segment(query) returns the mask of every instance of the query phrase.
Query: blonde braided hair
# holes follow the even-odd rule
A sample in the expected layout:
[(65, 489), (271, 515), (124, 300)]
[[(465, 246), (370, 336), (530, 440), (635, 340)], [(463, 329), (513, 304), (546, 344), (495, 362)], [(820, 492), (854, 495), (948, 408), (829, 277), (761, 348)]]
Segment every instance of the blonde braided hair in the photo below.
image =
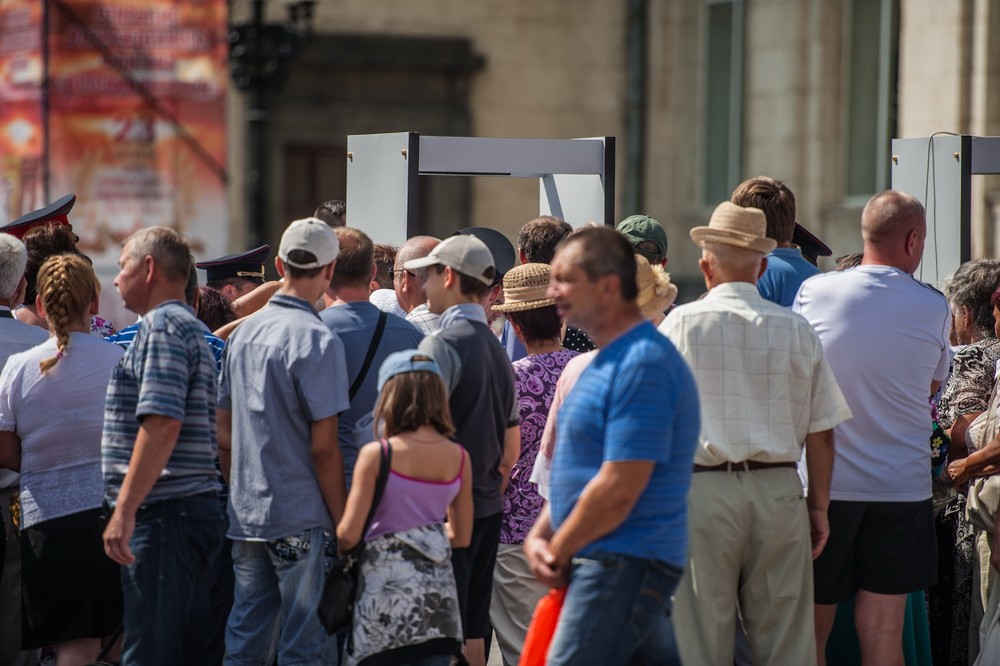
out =
[(73, 254), (62, 254), (51, 257), (44, 262), (39, 270), (37, 280), (37, 292), (45, 311), (50, 327), (57, 337), (57, 353), (55, 357), (41, 361), (39, 367), (43, 373), (47, 373), (64, 354), (69, 343), (69, 329), (72, 324), (82, 319), (100, 287), (91, 265), (82, 256)]

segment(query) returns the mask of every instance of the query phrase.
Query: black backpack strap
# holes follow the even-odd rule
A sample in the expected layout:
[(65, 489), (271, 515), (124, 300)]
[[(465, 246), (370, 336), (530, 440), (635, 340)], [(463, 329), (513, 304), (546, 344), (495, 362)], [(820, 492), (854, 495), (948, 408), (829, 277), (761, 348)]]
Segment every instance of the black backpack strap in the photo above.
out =
[(352, 401), (360, 388), (368, 372), (373, 361), (382, 337), (387, 321), (387, 312), (380, 311), (379, 318), (370, 344), (361, 368), (359, 373), (350, 387), (349, 392), (349, 400)]

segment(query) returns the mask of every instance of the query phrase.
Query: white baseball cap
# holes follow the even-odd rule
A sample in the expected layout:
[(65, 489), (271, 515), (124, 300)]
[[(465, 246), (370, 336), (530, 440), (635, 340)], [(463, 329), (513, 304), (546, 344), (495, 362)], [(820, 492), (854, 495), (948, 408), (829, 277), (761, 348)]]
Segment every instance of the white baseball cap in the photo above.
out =
[[(314, 217), (310, 217), (293, 221), (284, 232), (280, 242), (278, 254), (285, 264), (301, 269), (310, 269), (325, 266), (333, 262), (339, 253), (339, 242), (335, 231), (324, 222)], [(299, 250), (308, 252), (317, 257), (315, 261), (307, 263), (294, 262), (288, 259), (289, 252)]]

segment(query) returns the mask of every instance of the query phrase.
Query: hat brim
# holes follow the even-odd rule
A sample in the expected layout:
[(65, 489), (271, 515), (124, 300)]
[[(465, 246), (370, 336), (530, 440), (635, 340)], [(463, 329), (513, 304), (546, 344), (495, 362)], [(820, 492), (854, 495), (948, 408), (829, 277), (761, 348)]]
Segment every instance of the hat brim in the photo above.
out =
[(517, 312), (541, 308), (555, 304), (554, 300), (549, 298), (535, 300), (514, 302), (494, 305), (492, 307), (493, 311), (502, 313)]
[(706, 242), (720, 243), (754, 251), (766, 255), (773, 251), (778, 243), (774, 239), (730, 230), (722, 230), (706, 226), (701, 226), (690, 229), (690, 237), (697, 245), (701, 246)]
[(439, 258), (430, 256), (429, 255), (424, 257), (413, 259), (404, 263), (403, 266), (403, 270), (410, 270), (424, 268), (435, 265), (443, 265)]

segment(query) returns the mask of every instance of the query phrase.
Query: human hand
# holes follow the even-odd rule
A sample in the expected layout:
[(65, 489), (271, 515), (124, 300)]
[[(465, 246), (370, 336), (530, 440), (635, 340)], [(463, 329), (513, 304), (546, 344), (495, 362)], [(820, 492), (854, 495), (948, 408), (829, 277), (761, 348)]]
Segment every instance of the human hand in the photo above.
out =
[(559, 566), (555, 556), (550, 549), (548, 540), (541, 537), (529, 534), (524, 543), (523, 548), (530, 568), (539, 581), (550, 588), (561, 588), (567, 586), (566, 568)]
[(135, 517), (134, 513), (123, 511), (116, 507), (103, 533), (103, 539), (106, 554), (114, 561), (123, 565), (131, 565), (136, 559), (128, 546), (135, 529)]
[(814, 560), (822, 553), (829, 538), (830, 530), (827, 511), (818, 509), (809, 509), (809, 514), (812, 551), (812, 557)]
[(951, 481), (953, 486), (957, 488), (961, 486), (969, 477), (966, 464), (966, 459), (964, 458), (959, 460), (953, 461), (946, 467), (946, 472)]

